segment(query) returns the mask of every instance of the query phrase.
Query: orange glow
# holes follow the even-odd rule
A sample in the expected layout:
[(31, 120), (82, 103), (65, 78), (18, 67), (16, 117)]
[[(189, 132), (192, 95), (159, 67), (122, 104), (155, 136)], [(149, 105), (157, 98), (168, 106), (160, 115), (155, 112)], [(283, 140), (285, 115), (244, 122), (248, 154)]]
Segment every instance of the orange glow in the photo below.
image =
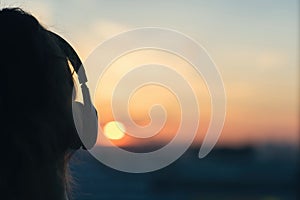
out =
[[(267, 84), (259, 86), (250, 84), (243, 82), (237, 82), (225, 73), (223, 74), (227, 97), (227, 115), (224, 128), (218, 143), (229, 145), (254, 144), (261, 142), (299, 141), (297, 132), (298, 128), (297, 113), (297, 94), (288, 92), (279, 87), (275, 90)], [(133, 52), (116, 60), (108, 69), (98, 84), (98, 87), (96, 91), (95, 102), (98, 112), (101, 116), (99, 123), (103, 125), (116, 119), (113, 114), (111, 101), (113, 88), (116, 83), (129, 71), (136, 67), (155, 60), (163, 65), (174, 67), (180, 73), (190, 82), (198, 100), (200, 113), (200, 124), (194, 144), (199, 146), (204, 138), (210, 121), (211, 113), (210, 96), (202, 77), (197, 76), (189, 64), (177, 56), (151, 50), (142, 50), (144, 51)], [(147, 85), (134, 92), (130, 98), (125, 96), (117, 101), (128, 101), (128, 111), (132, 121), (140, 126), (148, 126), (151, 122), (151, 117), (149, 113), (152, 105), (158, 104), (164, 107), (166, 116), (166, 123), (155, 136), (148, 138), (139, 138), (126, 135), (121, 139), (110, 141), (117, 146), (137, 145), (166, 144), (172, 140), (180, 124), (180, 118), (181, 114), (180, 105), (175, 96), (165, 88), (155, 85)], [(126, 128), (129, 126), (128, 121), (122, 121), (122, 117), (117, 120), (122, 122)], [(278, 89), (282, 91), (282, 95), (278, 96)], [(130, 134), (139, 135), (138, 131)], [(126, 85), (121, 85), (121, 87), (126, 87)], [(290, 102), (286, 105), (284, 102)], [(156, 124), (152, 124), (154, 128)]]
[(123, 124), (119, 122), (115, 121), (110, 121), (112, 122), (108, 122), (104, 127), (104, 133), (107, 138), (113, 140), (117, 140), (122, 139), (125, 135), (125, 128)]

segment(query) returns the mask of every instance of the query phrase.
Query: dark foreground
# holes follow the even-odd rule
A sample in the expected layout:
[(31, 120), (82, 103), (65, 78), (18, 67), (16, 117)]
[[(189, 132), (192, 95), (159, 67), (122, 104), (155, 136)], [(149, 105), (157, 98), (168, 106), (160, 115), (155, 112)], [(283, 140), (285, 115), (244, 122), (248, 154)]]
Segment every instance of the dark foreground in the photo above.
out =
[(188, 199), (195, 200), (199, 199), (208, 200), (220, 199), (241, 200), (247, 199), (276, 200), (299, 200), (299, 167), (298, 152), (294, 149), (287, 147), (267, 147), (258, 149), (249, 147), (238, 149), (221, 148), (213, 150), (206, 158), (200, 160), (197, 156), (197, 149), (189, 149), (181, 158), (171, 165), (161, 170), (155, 172), (143, 174), (132, 174), (120, 172), (107, 167), (93, 158), (88, 152), (80, 151), (75, 155), (71, 163), (71, 169), (73, 178), (75, 183), (73, 186), (73, 199), (78, 200), (121, 199), (147, 199), (151, 200), (156, 199)]

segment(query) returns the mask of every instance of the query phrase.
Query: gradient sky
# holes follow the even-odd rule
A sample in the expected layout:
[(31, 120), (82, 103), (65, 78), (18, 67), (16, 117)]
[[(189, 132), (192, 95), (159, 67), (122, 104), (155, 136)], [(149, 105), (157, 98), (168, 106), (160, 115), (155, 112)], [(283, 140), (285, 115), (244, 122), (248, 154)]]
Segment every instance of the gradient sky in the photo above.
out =
[[(293, 0), (282, 1), (272, 0), (263, 0), (241, 1), (237, 0), (189, 1), (136, 1), (132, 0), (112, 1), (81, 0), (67, 1), (22, 1), (0, 0), (0, 7), (19, 6), (30, 12), (40, 20), (47, 28), (60, 34), (73, 45), (82, 59), (86, 59), (91, 51), (102, 42), (115, 34), (134, 28), (149, 26), (169, 28), (179, 31), (193, 38), (199, 43), (204, 46), (218, 67), (223, 79), (227, 95), (227, 115), (224, 129), (219, 141), (220, 144), (239, 145), (256, 143), (275, 142), (298, 144), (299, 140), (299, 36), (299, 1)], [(146, 115), (146, 108), (157, 99), (155, 93), (152, 99), (144, 95), (155, 91), (164, 95), (160, 100), (168, 105), (166, 109), (170, 117), (168, 123), (157, 140), (169, 140), (172, 136), (172, 130), (177, 128), (178, 116), (176, 101), (172, 95), (160, 88), (145, 88), (145, 93), (137, 93), (132, 101), (138, 102), (130, 105), (131, 112), (136, 122), (142, 125), (150, 121)], [(133, 65), (152, 58), (168, 64), (176, 64), (179, 68), (185, 67), (184, 63), (174, 56), (161, 53), (148, 51), (142, 54), (136, 53), (135, 57), (129, 57), (121, 59), (114, 63), (115, 73), (119, 73), (119, 65), (128, 66), (123, 68), (128, 69)], [(192, 83), (196, 83), (197, 97), (202, 100), (200, 104), (201, 114), (201, 123), (197, 141), (201, 141), (204, 136), (209, 120), (210, 112), (209, 97), (203, 83), (194, 81), (193, 72), (186, 72)], [(105, 112), (105, 117), (101, 123), (106, 123), (112, 119), (108, 105), (109, 98), (101, 96), (96, 104), (101, 106), (101, 112)], [(109, 91), (111, 81), (107, 80), (106, 84)]]

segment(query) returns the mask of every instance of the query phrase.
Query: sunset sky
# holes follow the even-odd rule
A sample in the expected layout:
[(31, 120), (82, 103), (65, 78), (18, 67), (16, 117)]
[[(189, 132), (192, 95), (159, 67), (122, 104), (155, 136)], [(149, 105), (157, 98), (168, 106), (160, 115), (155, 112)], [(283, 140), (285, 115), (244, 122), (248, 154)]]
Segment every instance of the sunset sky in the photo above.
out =
[[(272, 0), (259, 0), (245, 1), (233, 0), (225, 1), (221, 0), (205, 1), (131, 1), (127, 0), (117, 1), (76, 0), (72, 1), (28, 1), (0, 0), (0, 7), (18, 6), (28, 11), (38, 18), (45, 27), (60, 34), (70, 42), (84, 61), (93, 50), (102, 42), (114, 35), (130, 29), (142, 27), (161, 27), (177, 30), (193, 38), (205, 48), (218, 67), (224, 82), (227, 98), (227, 114), (224, 128), (218, 143), (225, 145), (236, 145), (269, 143), (276, 142), (294, 144), (298, 144), (299, 140), (299, 1), (293, 0), (282, 1)], [(200, 143), (204, 136), (209, 122), (211, 105), (209, 94), (201, 77), (196, 76), (185, 61), (169, 53), (150, 50), (145, 50), (131, 53), (117, 60), (112, 65), (108, 76), (103, 78), (101, 84), (105, 85), (103, 95), (98, 96), (96, 91), (95, 103), (101, 116), (101, 126), (114, 119), (111, 114), (109, 94), (114, 83), (119, 80), (123, 73), (133, 67), (154, 61), (172, 66), (185, 75), (196, 92), (201, 113), (200, 126), (195, 143)], [(158, 135), (148, 139), (133, 139), (129, 136), (114, 142), (119, 145), (144, 144), (151, 142), (163, 143), (168, 141), (174, 136), (180, 120), (180, 108), (174, 95), (164, 88), (157, 86), (147, 86), (133, 95), (129, 103), (129, 111), (134, 121), (140, 125), (146, 125), (151, 121), (147, 115), (148, 110), (153, 104), (158, 103), (164, 105), (167, 113), (166, 123)]]

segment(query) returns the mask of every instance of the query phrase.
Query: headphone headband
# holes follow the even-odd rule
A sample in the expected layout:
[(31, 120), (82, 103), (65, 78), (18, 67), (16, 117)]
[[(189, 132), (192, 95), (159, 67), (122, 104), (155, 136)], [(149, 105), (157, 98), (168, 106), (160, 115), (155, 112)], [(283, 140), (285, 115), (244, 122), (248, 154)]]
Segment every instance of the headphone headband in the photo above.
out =
[(57, 43), (61, 49), (65, 52), (67, 58), (68, 58), (72, 65), (75, 71), (78, 76), (79, 83), (82, 84), (87, 82), (88, 81), (87, 78), (85, 71), (86, 70), (82, 67), (82, 63), (79, 57), (76, 52), (73, 48), (67, 41), (57, 34), (47, 30), (48, 34), (49, 34), (55, 39), (59, 41)]

